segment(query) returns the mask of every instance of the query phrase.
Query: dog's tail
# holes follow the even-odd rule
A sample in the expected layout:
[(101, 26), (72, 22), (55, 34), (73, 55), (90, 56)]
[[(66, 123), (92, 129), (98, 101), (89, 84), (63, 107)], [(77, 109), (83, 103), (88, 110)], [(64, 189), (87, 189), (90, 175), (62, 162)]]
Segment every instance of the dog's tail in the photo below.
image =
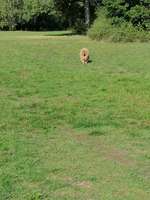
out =
[(80, 54), (81, 56), (86, 58), (87, 57), (88, 59), (89, 55), (89, 50), (87, 48), (83, 48), (82, 50), (81, 48)]

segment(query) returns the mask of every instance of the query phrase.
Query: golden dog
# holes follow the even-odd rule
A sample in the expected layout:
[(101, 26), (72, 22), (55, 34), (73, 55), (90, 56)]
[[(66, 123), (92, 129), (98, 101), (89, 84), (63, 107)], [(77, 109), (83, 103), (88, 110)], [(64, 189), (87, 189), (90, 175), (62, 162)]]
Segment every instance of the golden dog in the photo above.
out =
[(89, 50), (86, 48), (82, 48), (80, 51), (80, 59), (83, 64), (87, 64), (89, 60)]

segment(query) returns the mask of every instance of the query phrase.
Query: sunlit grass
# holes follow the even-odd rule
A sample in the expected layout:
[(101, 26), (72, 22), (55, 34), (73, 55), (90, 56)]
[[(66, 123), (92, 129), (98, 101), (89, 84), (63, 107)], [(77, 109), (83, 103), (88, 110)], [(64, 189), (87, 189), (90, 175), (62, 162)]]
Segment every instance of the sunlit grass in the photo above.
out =
[[(150, 59), (149, 55), (150, 49), (149, 43), (136, 43), (116, 44), (91, 41), (87, 37), (66, 35), (67, 32), (0, 32), (0, 131), (0, 195), (2, 200), (8, 199), (15, 200), (52, 200), (81, 200), (90, 199), (97, 200), (101, 199), (108, 200), (149, 200), (150, 176), (149, 172), (150, 160), (149, 152), (150, 126)], [(79, 52), (82, 47), (89, 48), (91, 62), (87, 65), (81, 65), (79, 58)]]

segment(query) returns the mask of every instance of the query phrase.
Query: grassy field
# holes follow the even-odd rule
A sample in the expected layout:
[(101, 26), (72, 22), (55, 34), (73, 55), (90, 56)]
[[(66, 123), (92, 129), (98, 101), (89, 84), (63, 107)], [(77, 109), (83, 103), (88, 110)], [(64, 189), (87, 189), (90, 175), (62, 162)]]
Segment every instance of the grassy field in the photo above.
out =
[[(65, 32), (51, 32), (0, 32), (0, 200), (7, 200), (145, 200), (150, 200), (150, 43), (123, 43), (117, 44), (92, 41), (82, 36), (72, 36)], [(91, 62), (87, 65), (82, 65), (79, 60), (79, 52), (82, 47), (90, 48)]]

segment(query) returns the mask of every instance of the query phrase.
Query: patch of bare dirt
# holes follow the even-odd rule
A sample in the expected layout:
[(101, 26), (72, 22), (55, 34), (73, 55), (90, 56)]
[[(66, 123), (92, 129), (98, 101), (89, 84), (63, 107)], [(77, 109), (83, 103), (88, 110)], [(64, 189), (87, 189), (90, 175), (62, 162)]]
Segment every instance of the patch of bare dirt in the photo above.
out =
[(87, 188), (88, 189), (92, 187), (92, 186), (91, 182), (87, 181), (83, 181), (75, 183), (72, 185), (82, 188)]
[(106, 156), (107, 159), (115, 161), (122, 164), (126, 166), (130, 166), (134, 165), (135, 161), (130, 159), (127, 154), (127, 152), (122, 150), (117, 149), (113, 149), (107, 153)]
[[(93, 152), (101, 152), (101, 156), (102, 156), (107, 159), (110, 160), (114, 161), (121, 164), (125, 166), (129, 166), (131, 167), (135, 165), (135, 160), (133, 160), (130, 156), (129, 158), (128, 152), (124, 150), (118, 149), (112, 146), (110, 148), (109, 144), (104, 144), (102, 140), (98, 139), (95, 137), (91, 138), (87, 133), (82, 132), (78, 132), (72, 128), (67, 126), (65, 127), (60, 127), (60, 133), (61, 131), (64, 135), (65, 133), (68, 138), (68, 136), (70, 137), (77, 142), (79, 142), (85, 145), (88, 145), (90, 149), (91, 148)], [(83, 184), (84, 186), (84, 182), (80, 184), (82, 185)]]

